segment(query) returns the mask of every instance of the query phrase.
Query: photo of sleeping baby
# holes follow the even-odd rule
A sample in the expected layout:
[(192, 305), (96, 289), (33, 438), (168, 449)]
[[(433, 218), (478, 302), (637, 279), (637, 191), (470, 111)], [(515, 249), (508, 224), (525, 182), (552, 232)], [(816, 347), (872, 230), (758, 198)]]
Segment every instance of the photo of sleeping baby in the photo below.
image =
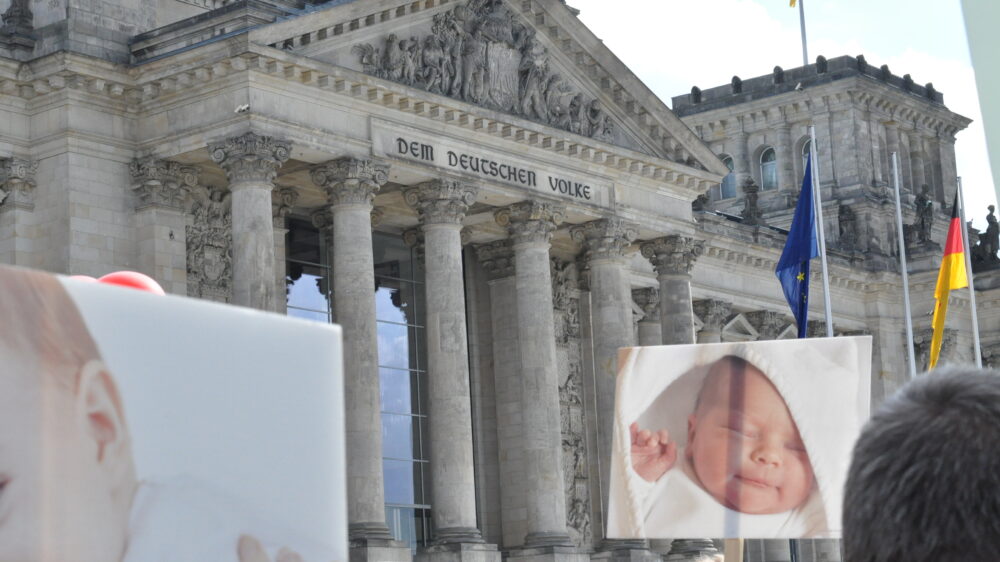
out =
[(629, 348), (620, 350), (616, 396), (608, 534), (612, 538), (839, 538), (842, 489), (849, 465), (852, 445), (869, 415), (871, 356), (870, 336)]
[(79, 281), (23, 269), (0, 267), (0, 412), (0, 562), (164, 562), (168, 561), (267, 562), (330, 562), (347, 558), (345, 489), (343, 461), (343, 422), (338, 329), (204, 302)]

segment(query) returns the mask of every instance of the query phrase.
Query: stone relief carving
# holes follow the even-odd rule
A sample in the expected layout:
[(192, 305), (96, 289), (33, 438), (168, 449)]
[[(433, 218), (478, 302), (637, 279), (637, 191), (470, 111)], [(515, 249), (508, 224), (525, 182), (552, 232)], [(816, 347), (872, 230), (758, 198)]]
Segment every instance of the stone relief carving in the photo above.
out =
[(36, 186), (35, 176), (37, 171), (38, 165), (37, 161), (16, 158), (0, 160), (0, 209), (5, 205), (9, 208), (15, 206), (29, 209), (33, 209), (34, 199), (34, 190)]
[(782, 314), (772, 311), (753, 311), (744, 314), (747, 319), (758, 333), (760, 340), (775, 340), (790, 323)]
[(503, 0), (470, 0), (464, 4), (434, 16), (430, 34), (423, 37), (400, 38), (393, 34), (386, 36), (380, 45), (368, 43), (355, 45), (352, 50), (359, 58), (365, 73), (493, 109), (517, 115), (602, 141), (612, 142), (616, 127), (597, 99), (587, 99), (583, 93), (575, 92), (559, 73), (552, 71), (548, 50), (537, 38), (533, 29), (518, 22)]
[(857, 235), (857, 217), (851, 207), (844, 205), (840, 205), (838, 213), (839, 233), (839, 246), (843, 249), (851, 251), (857, 249), (858, 236)]
[(223, 302), (229, 302), (231, 298), (232, 258), (232, 240), (231, 193), (227, 190), (202, 186), (195, 186), (190, 190), (191, 200), (189, 212), (192, 216), (191, 224), (186, 227), (187, 253), (188, 295)]
[(189, 199), (189, 194), (198, 184), (199, 168), (192, 166), (185, 166), (175, 162), (150, 158), (132, 160), (129, 166), (132, 182), (131, 188), (137, 199), (136, 211), (149, 207), (157, 207), (183, 211)]
[(584, 415), (582, 373), (583, 368), (580, 332), (578, 273), (575, 263), (552, 258), (551, 263), (554, 315), (559, 373), (560, 412), (563, 454), (563, 472), (565, 480), (567, 520), (570, 535), (576, 544), (583, 546), (589, 545), (591, 540), (589, 478)]

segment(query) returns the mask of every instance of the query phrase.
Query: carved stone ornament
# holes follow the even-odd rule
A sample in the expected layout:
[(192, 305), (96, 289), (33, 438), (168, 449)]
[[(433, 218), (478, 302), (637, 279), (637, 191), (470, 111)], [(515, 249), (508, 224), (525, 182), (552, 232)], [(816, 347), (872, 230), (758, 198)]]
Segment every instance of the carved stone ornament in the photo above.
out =
[(496, 110), (520, 116), (581, 135), (611, 143), (615, 133), (613, 120), (605, 112), (600, 102), (574, 90), (550, 65), (550, 56), (533, 29), (519, 22), (502, 0), (470, 0), (464, 4), (434, 16), (429, 35), (407, 38), (389, 34), (378, 44), (356, 44), (352, 50), (359, 57), (365, 73)]
[(16, 158), (0, 160), (0, 208), (7, 207), (17, 207), (29, 209), (33, 208), (36, 183), (35, 178), (38, 166), (37, 161)]
[(706, 330), (714, 332), (720, 332), (725, 325), (726, 321), (732, 313), (732, 304), (725, 301), (710, 299), (698, 300), (693, 302), (693, 311), (702, 321), (703, 325), (702, 330)]
[(131, 161), (129, 168), (132, 181), (131, 188), (136, 197), (136, 210), (154, 207), (179, 211), (185, 211), (190, 191), (197, 187), (200, 171), (198, 167), (182, 165), (175, 162), (150, 157)]
[(331, 206), (342, 205), (373, 205), (375, 195), (388, 180), (388, 166), (376, 163), (370, 160), (346, 157), (327, 162), (313, 168), (310, 172), (311, 180), (326, 192), (328, 198), (328, 202)]
[(678, 235), (670, 235), (642, 243), (640, 247), (642, 255), (651, 261), (655, 269), (659, 275), (690, 275), (692, 269), (695, 262), (705, 251), (705, 241)]
[(742, 187), (744, 194), (744, 207), (741, 212), (741, 222), (747, 225), (754, 226), (765, 225), (763, 214), (758, 202), (760, 188), (755, 182), (753, 178), (748, 177), (745, 181)]
[(409, 205), (417, 210), (422, 224), (461, 224), (469, 207), (475, 202), (477, 194), (477, 188), (459, 181), (438, 179), (419, 184), (415, 187), (404, 191), (404, 199)]
[(30, 33), (33, 29), (33, 14), (30, 9), (29, 0), (12, 0), (8, 8), (1, 16), (3, 25), (0, 31), (4, 34), (10, 35)]
[(659, 322), (660, 320), (657, 313), (660, 300), (659, 287), (647, 287), (631, 290), (632, 298), (635, 303), (643, 312), (643, 320)]
[(188, 295), (223, 302), (230, 302), (232, 287), (232, 238), (231, 191), (195, 185), (190, 191), (192, 204), (189, 211), (193, 218), (186, 230), (187, 251)]
[(548, 243), (555, 228), (561, 223), (565, 216), (563, 208), (557, 205), (535, 201), (523, 201), (497, 210), (494, 214), (496, 222), (501, 226), (507, 227), (514, 244), (535, 243)]
[(209, 144), (209, 149), (212, 160), (224, 169), (231, 184), (249, 182), (272, 183), (280, 167), (290, 157), (291, 143), (270, 137), (249, 132), (239, 136), (229, 138), (222, 142)]
[(627, 249), (639, 234), (636, 226), (618, 217), (612, 217), (588, 222), (571, 228), (570, 233), (573, 240), (584, 245), (587, 260), (604, 259), (619, 259), (624, 257)]
[(576, 268), (574, 263), (565, 261), (558, 258), (550, 258), (550, 274), (553, 290), (553, 305), (556, 310), (563, 311), (568, 310), (574, 297), (575, 291), (577, 288), (577, 281)]
[(292, 187), (279, 187), (272, 192), (272, 207), (273, 217), (277, 220), (282, 220), (287, 217), (298, 200), (299, 196), (299, 191)]
[(502, 279), (513, 276), (515, 272), (514, 257), (512, 245), (510, 239), (505, 239), (475, 246), (475, 250), (477, 258), (482, 265), (490, 280)]
[(839, 246), (845, 250), (852, 251), (856, 249), (858, 245), (857, 226), (857, 218), (852, 208), (846, 205), (840, 205), (838, 212), (839, 240)]
[(412, 228), (403, 231), (401, 236), (404, 243), (413, 250), (415, 256), (419, 263), (423, 264), (425, 257), (425, 242), (423, 230), (419, 228)]
[(784, 316), (777, 312), (764, 310), (766, 311), (754, 311), (746, 313), (744, 315), (759, 335), (759, 340), (775, 340), (788, 325), (789, 321)]

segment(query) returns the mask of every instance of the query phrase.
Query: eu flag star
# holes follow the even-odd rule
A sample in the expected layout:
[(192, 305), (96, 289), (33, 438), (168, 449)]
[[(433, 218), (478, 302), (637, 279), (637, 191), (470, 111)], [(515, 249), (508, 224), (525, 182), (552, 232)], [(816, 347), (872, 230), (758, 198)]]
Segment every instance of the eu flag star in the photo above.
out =
[(800, 272), (796, 277), (797, 280), (800, 281), (804, 281), (805, 277), (805, 273), (804, 272)]

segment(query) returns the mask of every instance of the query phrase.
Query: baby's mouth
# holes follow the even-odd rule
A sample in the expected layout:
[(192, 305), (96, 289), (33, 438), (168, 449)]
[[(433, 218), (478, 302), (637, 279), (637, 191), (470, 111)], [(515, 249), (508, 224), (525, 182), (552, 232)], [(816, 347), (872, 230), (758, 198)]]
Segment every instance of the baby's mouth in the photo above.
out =
[(769, 489), (774, 487), (772, 484), (765, 480), (736, 474), (735, 477), (742, 485), (746, 485), (754, 488), (765, 489)]

